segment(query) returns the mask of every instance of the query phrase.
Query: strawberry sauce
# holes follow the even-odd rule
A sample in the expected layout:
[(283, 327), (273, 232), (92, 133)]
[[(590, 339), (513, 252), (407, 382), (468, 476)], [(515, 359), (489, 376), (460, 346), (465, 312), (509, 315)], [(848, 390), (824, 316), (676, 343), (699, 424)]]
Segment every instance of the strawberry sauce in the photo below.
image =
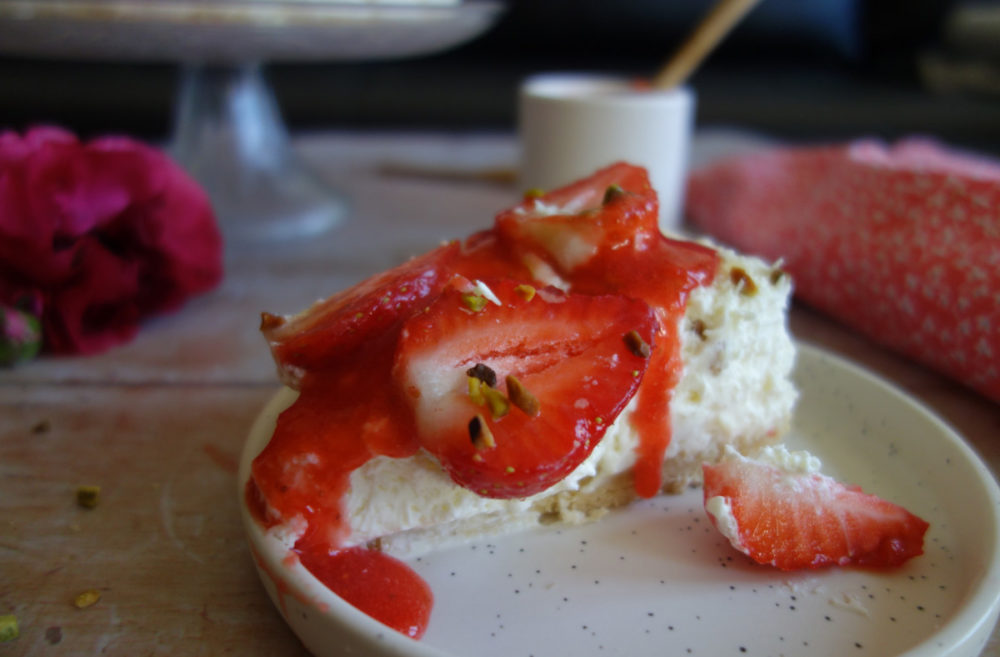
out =
[[(297, 560), (335, 594), (376, 620), (414, 639), (420, 638), (426, 630), (433, 605), (433, 595), (427, 583), (403, 562), (379, 551), (358, 547), (337, 550), (320, 541), (314, 533), (307, 533), (296, 544), (285, 560), (287, 566)], [(294, 596), (302, 604), (307, 604), (307, 600), (297, 593), (279, 574), (272, 571), (254, 549), (253, 556), (258, 565), (274, 584), (282, 613), (287, 616), (288, 612), (284, 600), (285, 596)], [(265, 503), (252, 478), (245, 487), (245, 500), (252, 516), (263, 525), (267, 525)]]
[(340, 597), (373, 618), (414, 639), (420, 638), (426, 631), (433, 604), (433, 597), (430, 588), (425, 581), (403, 562), (379, 551), (358, 547), (337, 550), (330, 554), (321, 550), (297, 547), (301, 563), (318, 579)]
[(672, 344), (663, 338), (670, 336), (660, 334), (661, 341), (656, 350), (640, 391), (636, 409), (632, 419), (640, 439), (637, 449), (638, 458), (634, 468), (634, 486), (638, 495), (647, 498), (655, 496), (661, 488), (663, 458), (671, 440), (670, 402), (673, 390), (680, 376), (681, 366), (678, 349), (672, 348), (678, 343), (675, 337)]
[(712, 284), (718, 264), (718, 254), (712, 249), (696, 244), (669, 239), (658, 235), (646, 248), (629, 253), (627, 257), (621, 257), (614, 250), (599, 256), (589, 263), (572, 279), (573, 289), (592, 294), (613, 292), (643, 299), (655, 309), (659, 323), (655, 348), (638, 394), (638, 406), (632, 417), (639, 435), (638, 458), (634, 472), (636, 492), (643, 497), (652, 497), (660, 491), (663, 459), (671, 440), (670, 405), (673, 390), (682, 375), (682, 361), (678, 325), (684, 314), (689, 293), (699, 286)]

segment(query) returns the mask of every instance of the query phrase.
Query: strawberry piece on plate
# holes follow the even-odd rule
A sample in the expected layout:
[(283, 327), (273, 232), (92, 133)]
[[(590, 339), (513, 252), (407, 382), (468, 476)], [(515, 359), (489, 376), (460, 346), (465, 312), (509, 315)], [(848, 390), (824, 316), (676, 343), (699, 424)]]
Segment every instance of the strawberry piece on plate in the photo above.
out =
[(782, 570), (796, 570), (838, 565), (853, 565), (869, 567), (893, 567), (923, 553), (923, 538), (929, 523), (897, 505), (838, 482), (817, 472), (815, 467), (802, 467), (802, 453), (790, 453), (780, 448), (768, 450), (781, 458), (749, 459), (730, 449), (720, 464), (704, 466), (704, 493), (705, 507), (713, 524), (728, 538), (735, 548), (759, 563), (772, 565)]
[(538, 289), (506, 279), (474, 284), (458, 276), (426, 311), (405, 322), (396, 353), (394, 378), (413, 407), (419, 443), (437, 458), (456, 483), (485, 497), (524, 498), (559, 482), (587, 456), (635, 393), (644, 374), (653, 345), (656, 319), (646, 303), (620, 296), (591, 296), (567, 294), (553, 288)]

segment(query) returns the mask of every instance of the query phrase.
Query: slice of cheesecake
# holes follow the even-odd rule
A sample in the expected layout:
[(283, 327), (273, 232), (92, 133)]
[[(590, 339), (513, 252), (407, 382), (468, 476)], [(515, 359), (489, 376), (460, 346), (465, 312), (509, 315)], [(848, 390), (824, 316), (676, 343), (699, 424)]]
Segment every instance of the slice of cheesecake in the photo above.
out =
[(712, 245), (666, 238), (656, 228), (656, 198), (642, 169), (618, 163), (578, 183), (522, 203), (498, 215), (493, 228), (444, 246), (336, 295), (291, 318), (265, 314), (262, 325), (283, 380), (292, 390), (289, 408), (278, 417), (272, 439), (255, 460), (246, 492), (258, 521), (292, 548), (306, 544), (330, 550), (361, 545), (406, 557), (466, 540), (555, 523), (584, 523), (637, 498), (678, 491), (700, 479), (702, 463), (718, 461), (728, 445), (743, 453), (777, 441), (788, 427), (796, 395), (789, 379), (795, 352), (785, 324), (791, 281), (777, 267)]

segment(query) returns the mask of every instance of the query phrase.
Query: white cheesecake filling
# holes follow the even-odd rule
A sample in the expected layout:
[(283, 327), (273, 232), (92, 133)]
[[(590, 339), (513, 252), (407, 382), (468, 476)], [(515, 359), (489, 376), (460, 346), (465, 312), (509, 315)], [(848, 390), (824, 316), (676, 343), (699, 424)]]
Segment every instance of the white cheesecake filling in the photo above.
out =
[(637, 433), (629, 420), (634, 399), (630, 405), (609, 428), (589, 456), (561, 481), (536, 495), (520, 499), (502, 499), (483, 497), (454, 483), (436, 460), (423, 450), (417, 456), (402, 459), (380, 456), (372, 459), (351, 474), (349, 495), (346, 500), (346, 510), (351, 522), (350, 544), (361, 544), (380, 537), (411, 529), (448, 524), (480, 516), (514, 517), (527, 512), (537, 500), (565, 491), (592, 490), (604, 484), (610, 476), (629, 470), (636, 460), (635, 447), (638, 443)]
[[(787, 427), (797, 394), (789, 378), (794, 361), (794, 347), (786, 328), (786, 311), (790, 288), (789, 276), (775, 276), (775, 269), (761, 261), (720, 248), (720, 267), (712, 285), (693, 289), (678, 327), (684, 368), (671, 400), (671, 438), (665, 461), (682, 464), (682, 484), (688, 475), (698, 480), (702, 461), (718, 461), (727, 445), (740, 451), (776, 440)], [(498, 499), (482, 497), (454, 483), (433, 456), (423, 451), (409, 458), (375, 457), (353, 472), (343, 504), (351, 529), (344, 545), (360, 545), (378, 541), (382, 548), (400, 556), (412, 556), (472, 539), (520, 531), (543, 523), (535, 503), (560, 493), (597, 491), (634, 467), (639, 437), (632, 420), (636, 399), (632, 399), (588, 457), (564, 479), (545, 491), (524, 499)], [(755, 281), (757, 289), (753, 295), (742, 292), (743, 281), (729, 274), (737, 266)], [(291, 544), (302, 525), (293, 521), (274, 531)], [(561, 522), (582, 522), (589, 517), (578, 511), (562, 511)]]
[[(774, 439), (787, 428), (796, 394), (789, 377), (794, 361), (794, 347), (786, 328), (786, 310), (790, 287), (789, 276), (772, 278), (775, 269), (763, 262), (720, 248), (720, 268), (712, 285), (693, 290), (679, 328), (684, 372), (674, 392), (671, 407), (671, 440), (665, 458), (691, 462), (697, 470), (701, 462), (718, 460), (727, 444), (738, 448), (760, 443), (762, 436)], [(417, 530), (433, 529), (411, 542), (406, 539), (393, 539), (392, 551), (405, 554), (424, 551), (463, 538), (511, 532), (539, 524), (538, 514), (531, 510), (536, 501), (565, 491), (595, 491), (634, 466), (639, 437), (632, 420), (635, 403), (633, 399), (587, 458), (563, 480), (547, 490), (525, 499), (489, 499), (454, 484), (438, 462), (426, 452), (406, 459), (376, 457), (352, 473), (345, 508), (351, 523), (350, 545)], [(742, 294), (728, 272), (734, 267), (741, 267), (758, 285), (755, 295)]]

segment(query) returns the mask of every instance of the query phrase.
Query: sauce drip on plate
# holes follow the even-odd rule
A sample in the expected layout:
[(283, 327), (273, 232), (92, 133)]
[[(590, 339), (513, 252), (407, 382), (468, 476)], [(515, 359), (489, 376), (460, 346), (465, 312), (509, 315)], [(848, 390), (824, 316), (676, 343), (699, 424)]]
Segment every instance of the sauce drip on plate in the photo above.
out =
[(346, 548), (329, 553), (314, 546), (297, 546), (296, 550), (303, 566), (336, 594), (371, 617), (414, 639), (419, 639), (426, 631), (433, 604), (433, 597), (429, 585), (405, 563), (384, 553), (362, 547)]

